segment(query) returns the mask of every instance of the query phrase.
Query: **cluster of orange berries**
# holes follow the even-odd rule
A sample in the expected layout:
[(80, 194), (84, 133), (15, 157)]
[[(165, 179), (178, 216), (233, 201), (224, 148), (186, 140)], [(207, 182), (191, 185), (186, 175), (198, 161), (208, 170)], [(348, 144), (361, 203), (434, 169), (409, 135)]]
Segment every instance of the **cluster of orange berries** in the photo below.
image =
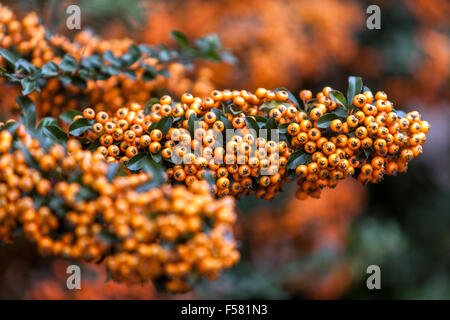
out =
[[(252, 115), (258, 112), (256, 105), (248, 106), (247, 102), (254, 103), (261, 102), (258, 97), (245, 91), (213, 91), (210, 97), (203, 100), (190, 94), (182, 94), (181, 102), (175, 103), (170, 96), (162, 96), (159, 102), (152, 105), (149, 114), (145, 114), (144, 107), (136, 103), (131, 104), (129, 108), (121, 108), (113, 115), (103, 112), (96, 113), (92, 108), (85, 108), (82, 115), (74, 117), (74, 121), (82, 117), (93, 122), (91, 130), (83, 135), (92, 141), (98, 141), (99, 146), (96, 152), (104, 156), (108, 162), (120, 161), (124, 162), (141, 152), (160, 155), (167, 167), (167, 174), (172, 182), (183, 182), (189, 186), (199, 180), (204, 180), (207, 173), (211, 173), (213, 179), (217, 180), (213, 190), (220, 197), (231, 195), (235, 196), (250, 194), (256, 185), (256, 195), (270, 200), (279, 190), (286, 179), (286, 164), (291, 151), (285, 141), (277, 141), (255, 136), (246, 125), (244, 112), (234, 115), (230, 113), (215, 113), (221, 101), (232, 99), (239, 107), (241, 111), (248, 107)], [(157, 123), (164, 117), (171, 117), (174, 121), (166, 133), (156, 128), (152, 128), (152, 124)], [(191, 115), (200, 118), (191, 136), (188, 122)], [(228, 142), (223, 140), (227, 126), (235, 130)], [(274, 100), (281, 99), (285, 100), (287, 94), (284, 90), (270, 97)], [(174, 163), (173, 159), (178, 159), (181, 164)], [(261, 175), (262, 170), (266, 170), (267, 175)], [(291, 107), (289, 112), (294, 112)]]
[[(87, 87), (83, 89), (71, 84), (67, 85), (62, 83), (59, 78), (50, 78), (40, 92), (35, 91), (30, 95), (37, 105), (39, 112), (42, 116), (49, 115), (56, 117), (64, 110), (78, 108), (81, 100), (86, 104), (92, 106), (97, 110), (115, 110), (131, 101), (143, 103), (152, 97), (152, 93), (165, 90), (176, 93), (193, 90), (200, 95), (206, 94), (212, 86), (210, 77), (205, 76), (200, 73), (193, 75), (195, 79), (191, 79), (192, 75), (187, 73), (186, 68), (181, 64), (173, 61), (166, 66), (170, 74), (169, 78), (157, 74), (153, 80), (147, 80), (143, 78), (145, 70), (135, 64), (130, 67), (135, 73), (135, 79), (122, 73), (110, 76), (107, 80), (87, 80)], [(22, 57), (39, 68), (50, 61), (59, 65), (62, 59), (60, 52), (64, 52), (72, 56), (78, 61), (96, 53), (101, 55), (110, 50), (117, 57), (123, 56), (134, 42), (129, 38), (120, 39), (102, 40), (85, 31), (78, 33), (72, 41), (63, 36), (53, 35), (47, 38), (44, 26), (39, 23), (39, 18), (36, 13), (29, 13), (22, 19), (16, 18), (12, 10), (0, 4), (0, 43), (2, 48), (16, 50)], [(141, 57), (144, 63), (154, 68), (156, 72), (163, 67), (155, 57)], [(5, 65), (0, 56), (0, 66)]]
[(232, 198), (214, 199), (206, 182), (198, 182), (188, 190), (182, 186), (171, 187), (167, 185), (157, 188), (144, 188), (152, 179), (151, 173), (140, 173), (122, 176), (110, 173), (112, 168), (99, 154), (83, 150), (79, 140), (69, 139), (66, 146), (55, 144), (47, 151), (20, 125), (14, 135), (5, 129), (0, 132), (0, 241), (11, 242), (17, 234), (17, 230), (21, 230), (25, 238), (36, 243), (41, 255), (53, 255), (98, 262), (105, 258), (105, 264), (112, 278), (124, 283), (140, 283), (151, 280), (161, 283), (168, 291), (186, 291), (195, 277), (204, 276), (210, 279), (217, 277), (220, 271), (238, 262), (239, 256), (232, 234), (232, 226), (236, 220)]
[[(336, 103), (329, 97), (330, 87), (326, 87), (316, 95), (316, 101), (312, 103), (309, 115), (303, 112), (301, 114), (302, 121), (291, 123), (288, 128), (288, 133), (292, 136), (291, 143), (295, 149), (302, 148), (307, 154), (312, 155), (309, 162), (296, 166), (295, 170), (298, 177), (297, 183), (299, 187), (297, 193), (298, 199), (304, 199), (310, 196), (319, 197), (321, 190), (325, 187), (335, 187), (338, 182), (348, 176), (356, 176), (358, 181), (365, 184), (370, 183), (377, 183), (382, 180), (384, 175), (396, 175), (407, 170), (408, 162), (422, 153), (422, 146), (426, 139), (426, 134), (430, 127), (428, 121), (422, 121), (420, 115), (417, 111), (408, 112), (404, 117), (399, 116), (393, 108), (393, 104), (384, 92), (378, 91), (375, 95), (369, 90), (356, 95), (351, 103), (357, 108), (344, 118), (331, 120), (330, 127), (325, 130), (316, 127), (316, 123), (323, 115), (336, 109)], [(302, 100), (309, 100), (313, 97), (311, 91), (304, 90), (299, 93)]]
[[(90, 132), (83, 135), (100, 144), (97, 150), (106, 160), (127, 162), (130, 158), (142, 152), (161, 156), (166, 167), (169, 178), (172, 182), (190, 185), (199, 180), (203, 180), (209, 171), (215, 181), (214, 191), (218, 197), (232, 195), (236, 197), (254, 192), (260, 198), (270, 199), (281, 190), (282, 185), (294, 177), (298, 178), (298, 198), (303, 199), (308, 196), (319, 197), (323, 187), (335, 187), (338, 182), (348, 176), (356, 176), (361, 183), (379, 182), (384, 174), (394, 175), (406, 170), (408, 162), (421, 153), (429, 127), (428, 121), (421, 121), (419, 113), (414, 110), (403, 117), (398, 116), (384, 92), (377, 92), (374, 97), (370, 90), (355, 96), (352, 103), (356, 108), (348, 112), (329, 97), (330, 87), (326, 87), (313, 98), (312, 91), (302, 90), (299, 95), (305, 107), (301, 109), (286, 90), (268, 90), (261, 88), (252, 93), (246, 91), (214, 90), (205, 100), (187, 93), (182, 95), (181, 102), (174, 102), (170, 96), (161, 97), (159, 103), (153, 104), (147, 114), (142, 105), (133, 104), (128, 108), (121, 108), (113, 115), (102, 112), (96, 114), (91, 108), (84, 109), (82, 117), (94, 121)], [(267, 127), (268, 121), (273, 121), (281, 133), (278, 139), (263, 137), (256, 130)], [(155, 127), (164, 118), (171, 118), (170, 126), (165, 133)], [(318, 120), (330, 113), (334, 118), (324, 125)], [(199, 121), (194, 129), (189, 123), (192, 116)], [(232, 135), (225, 140), (226, 129), (232, 129)], [(250, 121), (259, 127), (249, 126)]]

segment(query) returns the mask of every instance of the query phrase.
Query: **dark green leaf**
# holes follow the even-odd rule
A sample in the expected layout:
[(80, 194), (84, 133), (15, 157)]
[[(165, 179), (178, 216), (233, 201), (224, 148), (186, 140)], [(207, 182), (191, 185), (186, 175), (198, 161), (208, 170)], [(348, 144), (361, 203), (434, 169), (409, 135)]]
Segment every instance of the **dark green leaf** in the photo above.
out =
[(137, 188), (137, 191), (140, 192), (148, 190), (151, 188), (159, 186), (163, 183), (165, 182), (165, 173), (164, 175), (165, 170), (161, 163), (156, 163), (152, 158), (147, 156), (148, 157), (145, 157), (143, 168), (142, 168), (144, 172), (151, 173), (152, 177), (151, 181)]
[(363, 93), (369, 91), (370, 91), (372, 90), (368, 87), (364, 85), (362, 91)]
[(331, 113), (330, 113), (323, 115), (317, 122), (317, 127), (322, 128), (329, 128), (331, 124), (332, 121), (338, 118), (335, 114)]
[(279, 91), (286, 91), (288, 94), (289, 100), (293, 103), (294, 103), (298, 110), (300, 107), (298, 100), (292, 92), (285, 88), (276, 88), (278, 89), (274, 90), (275, 93)]
[(77, 194), (76, 193), (75, 201), (88, 201), (96, 199), (98, 197), (98, 193), (89, 187), (81, 186)]
[(259, 127), (255, 119), (251, 116), (247, 116), (245, 119), (246, 124), (249, 129), (252, 129), (256, 131), (257, 134), (259, 130)]
[(63, 85), (64, 86), (68, 86), (71, 82), (72, 80), (70, 76), (66, 75), (61, 75), (60, 74), (59, 79)]
[(269, 118), (266, 123), (265, 128), (269, 130), (274, 129), (278, 128), (277, 127), (277, 123), (275, 119), (276, 118)]
[(130, 45), (127, 53), (123, 55), (121, 65), (124, 67), (128, 67), (135, 63), (141, 56), (141, 50), (135, 45)]
[(337, 107), (336, 109), (331, 112), (331, 113), (336, 115), (337, 117), (342, 118), (347, 118), (348, 114), (348, 111), (345, 109), (341, 107)]
[(333, 90), (328, 93), (331, 100), (335, 102), (338, 106), (341, 106), (345, 108), (345, 109), (349, 109), (348, 108), (347, 102), (344, 96), (341, 92), (336, 90)]
[(299, 150), (290, 155), (290, 156), (287, 163), (287, 168), (290, 169), (294, 169), (294, 170), (300, 165), (305, 164), (310, 161), (312, 156), (304, 151), (305, 150)]
[(10, 132), (12, 134), (14, 134), (19, 126), (19, 123), (14, 121), (13, 121), (6, 123), (0, 130), (6, 130)]
[(172, 31), (171, 30), (170, 36), (181, 46), (179, 47), (186, 48), (189, 46), (189, 42), (187, 37), (181, 32), (176, 30)]
[(76, 70), (78, 66), (76, 59), (72, 56), (67, 54), (65, 55), (64, 55), (63, 59), (59, 65), (60, 69), (66, 72), (72, 72)]
[(73, 122), (69, 128), (69, 134), (73, 136), (80, 136), (86, 131), (91, 129), (92, 125), (92, 121), (89, 120), (85, 118), (80, 118)]
[(165, 117), (164, 117), (158, 122), (157, 129), (161, 130), (162, 134), (163, 132), (164, 137), (172, 126), (173, 121), (171, 116), (167, 116)]
[(95, 54), (88, 57), (84, 58), (80, 61), (81, 66), (88, 68), (99, 68), (102, 64), (101, 57), (96, 54)]
[(237, 64), (238, 60), (233, 54), (227, 51), (223, 51), (219, 53), (221, 54), (220, 55), (221, 61), (223, 61), (234, 65)]
[(120, 163), (111, 163), (109, 164), (108, 165), (108, 171), (106, 177), (110, 183), (111, 183), (114, 178), (116, 175), (119, 169), (120, 165)]
[(115, 57), (113, 53), (112, 52), (108, 50), (103, 54), (103, 58), (108, 61), (114, 66), (119, 67), (121, 64), (121, 62), (120, 58)]
[(360, 93), (362, 89), (363, 85), (363, 83), (361, 77), (350, 76), (348, 79), (348, 88), (347, 95), (348, 107), (352, 106), (354, 96)]
[(72, 124), (73, 120), (74, 117), (78, 115), (82, 115), (82, 112), (75, 110), (68, 110), (60, 114), (59, 118), (66, 123), (71, 124)]
[(0, 48), (0, 54), (6, 61), (15, 66), (16, 61), (20, 58), (16, 55), (16, 54), (9, 50), (2, 48)]
[(21, 58), (20, 58), (16, 61), (15, 66), (16, 70), (18, 70), (22, 69), (29, 73), (32, 73), (36, 71), (37, 69), (37, 67), (36, 67), (26, 60)]
[(254, 116), (255, 120), (257, 121), (259, 129), (260, 128), (264, 128), (266, 124), (267, 120), (267, 118), (262, 116)]
[(150, 81), (154, 80), (157, 74), (157, 72), (153, 67), (153, 70), (148, 68), (147, 67), (142, 76), (143, 81)]
[(22, 91), (22, 95), (26, 96), (27, 95), (34, 91), (36, 88), (36, 80), (33, 80), (28, 77), (27, 78), (23, 78), (21, 81)]
[(155, 153), (157, 154), (151, 153), (151, 156), (153, 160), (157, 163), (159, 163), (163, 160), (162, 159), (161, 153)]
[(407, 115), (406, 114), (404, 111), (400, 110), (399, 110), (392, 108), (392, 110), (396, 113), (398, 117), (403, 118)]
[(290, 124), (291, 123), (284, 123), (280, 125), (279, 124), (278, 130), (279, 128), (279, 133), (282, 134), (283, 134), (287, 133), (287, 129)]
[(133, 80), (136, 80), (136, 73), (134, 71), (130, 70), (123, 70), (123, 74), (124, 74), (128, 77)]
[(188, 120), (188, 128), (192, 138), (193, 136), (194, 138), (194, 133), (195, 127), (194, 129), (195, 122), (197, 119), (197, 117), (193, 114), (192, 113)]
[(41, 119), (37, 127), (38, 129), (42, 129), (44, 127), (52, 125), (57, 125), (57, 120), (54, 118), (50, 117), (46, 117), (42, 119)]
[(60, 144), (64, 144), (66, 143), (68, 138), (66, 133), (60, 128), (56, 125), (51, 125), (43, 127), (43, 134), (53, 140), (53, 142)]
[(262, 110), (266, 110), (264, 109), (271, 110), (279, 106), (280, 103), (276, 101), (267, 101), (265, 102), (261, 105), (259, 109)]
[(153, 98), (152, 98), (148, 101), (146, 103), (145, 108), (145, 112), (144, 110), (145, 115), (147, 115), (151, 114), (151, 108), (154, 104), (159, 103), (159, 99), (155, 97)]
[(71, 84), (80, 89), (83, 90), (87, 88), (87, 85), (86, 80), (78, 76), (74, 76), (71, 81)]
[(59, 68), (58, 67), (54, 62), (49, 62), (45, 64), (44, 64), (42, 68), (42, 75), (45, 77), (54, 77), (58, 75)]
[(20, 116), (20, 121), (24, 124), (27, 129), (35, 129), (37, 120), (37, 116), (36, 109), (35, 105), (31, 99), (25, 96), (21, 96), (17, 98), (16, 97), (16, 101), (21, 108), (22, 110)]
[(119, 67), (115, 66), (103, 66), (102, 69), (102, 71), (106, 74), (110, 76), (115, 75), (116, 75), (120, 74), (120, 70)]
[(29, 151), (21, 142), (17, 141), (13, 144), (16, 149), (20, 149), (24, 155), (25, 159), (27, 164), (35, 169), (40, 170), (40, 167), (38, 163), (34, 158)]
[(145, 161), (145, 160), (148, 156), (148, 155), (144, 153), (140, 153), (130, 158), (127, 163), (127, 168), (130, 170), (134, 171), (138, 171), (143, 168)]

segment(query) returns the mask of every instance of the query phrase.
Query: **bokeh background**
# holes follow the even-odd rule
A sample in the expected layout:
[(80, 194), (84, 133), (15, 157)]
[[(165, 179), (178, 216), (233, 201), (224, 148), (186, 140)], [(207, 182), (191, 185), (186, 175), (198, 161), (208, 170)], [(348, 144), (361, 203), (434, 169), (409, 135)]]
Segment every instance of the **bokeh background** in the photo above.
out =
[[(397, 177), (387, 177), (381, 184), (364, 187), (348, 178), (335, 189), (323, 192), (321, 199), (295, 200), (295, 186), (286, 185), (282, 194), (271, 202), (248, 197), (240, 200), (237, 205), (239, 214), (236, 232), (242, 257), (239, 263), (214, 282), (204, 281), (189, 294), (173, 295), (158, 293), (152, 284), (128, 286), (106, 281), (106, 275), (98, 265), (82, 265), (82, 290), (68, 291), (65, 286), (67, 265), (72, 261), (39, 257), (32, 246), (20, 240), (15, 244), (0, 246), (0, 299), (152, 299), (214, 298), (337, 299), (377, 299), (450, 299), (450, 181), (449, 177), (450, 149), (449, 137), (450, 53), (450, 2), (445, 0), (376, 0), (372, 1), (340, 0), (214, 0), (114, 0), (57, 1), (53, 0), (1, 0), (19, 16), (35, 10), (50, 31), (72, 37), (76, 34), (65, 27), (65, 10), (68, 4), (77, 4), (81, 6), (83, 30), (90, 29), (104, 39), (128, 37), (136, 42), (174, 44), (168, 35), (171, 30), (180, 30), (192, 38), (215, 32), (238, 59), (237, 65), (197, 62), (195, 82), (183, 78), (173, 91), (177, 95), (187, 88), (200, 94), (214, 88), (244, 88), (248, 89), (285, 87), (294, 92), (307, 88), (317, 90), (326, 85), (345, 90), (348, 75), (359, 75), (372, 90), (385, 90), (397, 106), (404, 110), (418, 110), (432, 125), (422, 156), (412, 162), (407, 173)], [(367, 290), (366, 285), (366, 268), (373, 263), (381, 267), (381, 290)], [(366, 9), (371, 3), (381, 7), (381, 30), (367, 30), (366, 25)], [(0, 94), (0, 113), (4, 118), (14, 96), (10, 90)]]

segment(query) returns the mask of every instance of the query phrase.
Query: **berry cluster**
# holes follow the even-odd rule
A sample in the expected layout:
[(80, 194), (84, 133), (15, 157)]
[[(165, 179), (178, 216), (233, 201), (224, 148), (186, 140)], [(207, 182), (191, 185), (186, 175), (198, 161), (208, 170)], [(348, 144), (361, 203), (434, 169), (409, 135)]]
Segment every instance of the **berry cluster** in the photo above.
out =
[(182, 186), (172, 187), (168, 185), (157, 188), (151, 185), (152, 177), (148, 172), (122, 176), (115, 165), (108, 165), (99, 154), (83, 150), (78, 140), (68, 140), (66, 146), (55, 144), (47, 151), (21, 124), (13, 134), (4, 127), (0, 134), (0, 240), (10, 242), (21, 231), (26, 239), (36, 243), (41, 255), (53, 255), (96, 262), (103, 260), (112, 278), (124, 283), (141, 283), (148, 280), (154, 281), (170, 291), (184, 291), (200, 276), (215, 278), (222, 269), (230, 267), (238, 261), (239, 256), (231, 231), (235, 218), (232, 198), (217, 200), (211, 196), (209, 186), (204, 182), (197, 183), (188, 190)]
[[(118, 64), (119, 58), (129, 53), (129, 47), (135, 44), (129, 38), (119, 39), (103, 40), (86, 31), (76, 34), (73, 41), (61, 35), (48, 35), (43, 25), (39, 24), (39, 17), (33, 12), (28, 14), (22, 19), (16, 18), (13, 12), (7, 7), (0, 5), (0, 40), (1, 48), (16, 51), (21, 57), (35, 66), (41, 68), (46, 64), (53, 63), (60, 65), (66, 55), (72, 56), (77, 64), (93, 56), (104, 57), (105, 53), (111, 53), (102, 69), (109, 72), (103, 75), (92, 75), (92, 70), (75, 75), (75, 72), (69, 76), (74, 78), (62, 81), (60, 77), (46, 77), (47, 81), (40, 92), (35, 91), (30, 94), (37, 105), (41, 116), (49, 115), (56, 117), (64, 110), (78, 108), (81, 100), (85, 104), (93, 106), (97, 110), (115, 110), (131, 101), (144, 103), (158, 92), (165, 90), (178, 94), (188, 90), (192, 90), (202, 96), (212, 89), (211, 76), (199, 70), (198, 74), (189, 74), (184, 65), (178, 62), (176, 58), (162, 61), (157, 54), (140, 54), (139, 61), (126, 68), (126, 73)], [(86, 66), (98, 65), (101, 60), (97, 59)], [(7, 66), (2, 60), (0, 56), (0, 66)], [(168, 72), (171, 77), (166, 77)]]
[[(420, 114), (416, 111), (410, 112), (402, 117), (393, 109), (393, 105), (384, 92), (379, 91), (374, 95), (369, 89), (354, 96), (352, 103), (355, 107), (354, 111), (343, 117), (331, 120), (329, 128), (325, 130), (317, 128), (317, 120), (336, 109), (336, 104), (330, 97), (331, 88), (327, 87), (317, 94), (309, 114), (302, 114), (302, 122), (289, 124), (288, 133), (292, 136), (291, 143), (305, 151), (308, 161), (295, 167), (298, 178), (297, 183), (299, 187), (297, 194), (298, 199), (304, 199), (310, 196), (319, 197), (321, 189), (325, 187), (335, 187), (338, 181), (348, 176), (356, 176), (358, 181), (365, 184), (380, 182), (385, 174), (390, 175), (396, 175), (407, 170), (408, 162), (422, 153), (422, 146), (426, 139), (426, 134), (430, 127), (428, 121), (421, 121)], [(312, 93), (304, 89), (300, 94), (301, 98), (307, 100), (312, 99)]]
[[(135, 103), (128, 108), (120, 108), (114, 115), (103, 112), (96, 113), (90, 107), (74, 118), (73, 126), (89, 121), (93, 126), (80, 137), (89, 142), (86, 147), (98, 145), (96, 152), (104, 156), (108, 162), (120, 161), (126, 163), (134, 157), (150, 155), (165, 165), (170, 180), (174, 183), (184, 183), (189, 186), (196, 181), (205, 179), (208, 172), (215, 182), (214, 189), (216, 196), (232, 195), (236, 197), (254, 192), (259, 198), (272, 199), (285, 182), (296, 178), (299, 186), (297, 198), (319, 197), (323, 187), (335, 187), (338, 182), (348, 176), (354, 176), (362, 183), (378, 183), (384, 174), (393, 175), (406, 171), (408, 162), (421, 153), (429, 127), (428, 121), (421, 121), (419, 113), (414, 111), (402, 116), (396, 111), (384, 92), (378, 92), (374, 95), (370, 90), (355, 94), (349, 106), (338, 91), (326, 87), (313, 98), (312, 91), (302, 90), (299, 95), (304, 105), (298, 105), (296, 98), (286, 90), (268, 90), (261, 88), (252, 93), (245, 91), (214, 90), (209, 97), (202, 99), (187, 93), (182, 95), (181, 102), (174, 102), (170, 96), (164, 96), (156, 103), (145, 107)], [(270, 136), (270, 129), (278, 129), (277, 135)], [(266, 129), (264, 137), (259, 129)], [(230, 136), (226, 135), (228, 129), (232, 129)]]

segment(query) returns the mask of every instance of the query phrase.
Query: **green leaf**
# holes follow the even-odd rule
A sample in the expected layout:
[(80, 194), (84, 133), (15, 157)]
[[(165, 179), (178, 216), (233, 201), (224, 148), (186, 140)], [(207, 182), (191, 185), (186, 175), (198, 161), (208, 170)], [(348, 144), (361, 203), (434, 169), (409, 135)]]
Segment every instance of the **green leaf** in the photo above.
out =
[(27, 129), (32, 129), (33, 131), (36, 127), (37, 119), (36, 107), (32, 100), (29, 98), (25, 96), (21, 96), (17, 98), (16, 97), (16, 101), (21, 108), (22, 110), (19, 118), (22, 123), (24, 124)]
[(54, 62), (49, 62), (45, 64), (44, 64), (42, 68), (42, 75), (45, 77), (54, 77), (58, 75), (59, 68), (58, 67)]
[(338, 118), (335, 114), (331, 113), (330, 113), (323, 115), (317, 122), (317, 127), (322, 128), (329, 128), (331, 124), (332, 121)]
[(99, 68), (102, 64), (102, 62), (100, 56), (96, 54), (94, 54), (90, 56), (82, 59), (80, 62), (80, 63), (83, 67), (90, 68)]
[(32, 73), (38, 70), (39, 69), (26, 60), (22, 58), (20, 58), (15, 62), (15, 66), (16, 70), (18, 70), (22, 69), (29, 73)]
[(236, 116), (243, 112), (242, 110), (235, 111), (233, 107), (235, 105), (231, 104), (227, 106), (226, 105), (225, 111), (226, 109), (226, 113), (230, 113), (234, 116)]
[(76, 193), (75, 201), (90, 201), (95, 199), (98, 198), (98, 193), (89, 187), (81, 186), (77, 194)]
[(136, 80), (137, 76), (136, 78), (136, 73), (134, 71), (130, 70), (123, 70), (123, 72), (122, 70), (123, 74), (130, 78), (130, 79), (135, 80)]
[(186, 48), (189, 46), (189, 42), (187, 37), (181, 32), (176, 30), (174, 30), (170, 32), (170, 36), (181, 46), (179, 47)]
[(220, 118), (220, 122), (221, 121), (223, 122), (226, 129), (233, 129), (233, 125), (232, 125), (231, 121), (229, 121), (227, 117), (223, 114)]
[(41, 119), (37, 127), (39, 129), (41, 129), (47, 126), (53, 125), (57, 125), (57, 120), (55, 118), (51, 117), (46, 117), (42, 119)]
[(151, 156), (153, 160), (157, 163), (159, 163), (163, 160), (162, 159), (161, 153), (155, 153), (157, 154), (151, 153)]
[(234, 65), (238, 63), (238, 59), (230, 52), (226, 51), (222, 51), (221, 53), (220, 51), (220, 56), (221, 60), (230, 64)]
[(254, 117), (257, 122), (259, 128), (264, 128), (266, 124), (267, 120), (267, 118), (262, 116), (254, 116)]
[(280, 125), (279, 124), (278, 130), (279, 128), (279, 133), (282, 134), (283, 134), (287, 133), (287, 129), (290, 124), (291, 123), (284, 123)]
[(86, 80), (78, 76), (74, 76), (71, 81), (71, 84), (80, 89), (83, 90), (87, 88), (87, 84)]
[(82, 115), (82, 112), (75, 110), (68, 110), (60, 114), (59, 118), (64, 122), (70, 124), (72, 124), (73, 120), (74, 117), (78, 115)]
[(354, 96), (360, 93), (362, 89), (363, 85), (363, 83), (361, 77), (350, 76), (348, 79), (348, 88), (347, 95), (348, 107), (352, 106)]
[(148, 157), (145, 157), (143, 168), (142, 168), (144, 172), (151, 173), (152, 177), (151, 181), (137, 188), (137, 192), (142, 192), (161, 185), (161, 184), (165, 182), (165, 173), (164, 175), (165, 170), (161, 163), (156, 163), (152, 158), (147, 156)]
[(147, 65), (144, 65), (145, 71), (144, 72), (142, 76), (143, 81), (150, 81), (154, 80), (158, 73), (154, 67), (150, 66), (145, 67)]
[(66, 72), (72, 72), (76, 70), (78, 66), (76, 59), (72, 56), (67, 54), (65, 54), (59, 66), (61, 70), (65, 71)]
[(145, 115), (150, 115), (151, 113), (151, 108), (154, 104), (159, 103), (159, 99), (155, 97), (146, 102), (144, 112)]
[(287, 164), (287, 168), (290, 169), (294, 169), (294, 170), (300, 165), (305, 164), (311, 160), (312, 156), (304, 151), (305, 150), (299, 150), (290, 155)]
[(259, 127), (255, 119), (251, 116), (246, 116), (245, 119), (246, 124), (249, 129), (252, 129), (256, 131), (257, 134), (259, 130)]
[(337, 107), (336, 109), (331, 112), (331, 113), (336, 115), (337, 117), (342, 118), (347, 118), (348, 114), (348, 111), (345, 109), (341, 107)]
[(68, 138), (66, 133), (61, 128), (56, 125), (51, 125), (43, 127), (43, 131), (44, 135), (48, 137), (58, 144), (64, 144), (67, 142)]
[(194, 138), (194, 133), (195, 127), (194, 129), (195, 122), (197, 119), (197, 117), (193, 114), (192, 113), (188, 120), (188, 128), (192, 138), (193, 136)]
[(121, 64), (121, 59), (114, 56), (114, 54), (109, 50), (103, 54), (103, 58), (107, 61), (108, 61), (114, 66), (119, 67)]
[(89, 120), (85, 118), (80, 118), (73, 122), (69, 128), (69, 134), (73, 136), (80, 136), (86, 131), (91, 129), (92, 125), (92, 121)]
[(71, 82), (72, 80), (70, 76), (66, 75), (61, 75), (58, 77), (61, 82), (63, 85), (64, 86), (68, 86)]
[(10, 132), (12, 134), (14, 134), (19, 126), (19, 123), (14, 121), (13, 121), (6, 123), (0, 130), (6, 130)]
[(275, 119), (276, 118), (269, 118), (266, 123), (265, 128), (269, 130), (273, 129), (277, 129), (277, 123)]
[(17, 141), (14, 144), (14, 148), (16, 149), (20, 149), (23, 153), (27, 164), (35, 169), (40, 170), (40, 167), (38, 163), (34, 158), (29, 151), (21, 142)]
[(19, 58), (16, 54), (9, 50), (2, 48), (0, 48), (0, 55), (8, 62), (15, 67), (15, 64), (16, 62)]
[(371, 150), (369, 149), (362, 149), (362, 151), (360, 153), (356, 158), (358, 161), (362, 162), (368, 159), (371, 153)]
[(28, 77), (27, 78), (23, 78), (21, 81), (22, 91), (22, 95), (26, 96), (27, 95), (34, 91), (36, 88), (36, 80), (33, 80)]
[(134, 45), (130, 45), (128, 49), (128, 52), (122, 56), (122, 60), (121, 65), (125, 67), (131, 66), (133, 64), (137, 61), (138, 61), (141, 56), (141, 51), (138, 46)]
[(119, 67), (112, 65), (114, 66), (103, 66), (101, 70), (109, 76), (115, 75), (119, 75), (120, 73), (120, 71)]
[(369, 91), (370, 91), (372, 90), (368, 87), (364, 85), (362, 91), (363, 93)]
[(147, 154), (143, 153), (138, 153), (138, 154), (130, 158), (127, 163), (127, 168), (130, 170), (134, 171), (138, 171), (142, 169), (144, 165), (145, 161), (145, 160), (148, 156)]
[(274, 90), (275, 93), (279, 91), (286, 91), (288, 94), (288, 100), (289, 100), (296, 105), (297, 109), (301, 108), (300, 107), (299, 103), (297, 99), (293, 93), (287, 89), (285, 88), (278, 88)]
[(164, 137), (172, 126), (173, 120), (171, 116), (168, 116), (161, 118), (159, 122), (158, 121), (157, 129), (158, 129), (163, 133)]
[(275, 101), (267, 101), (265, 102), (261, 105), (259, 109), (262, 110), (266, 109), (270, 110), (276, 108), (279, 104), (279, 102)]
[(348, 108), (347, 102), (344, 96), (341, 92), (336, 90), (333, 90), (328, 93), (331, 100), (335, 102), (338, 106), (341, 106), (345, 108), (345, 109), (349, 109)]
[(406, 112), (405, 112), (401, 110), (399, 110), (392, 108), (392, 110), (396, 113), (399, 118), (404, 118), (406, 116)]
[(119, 168), (121, 164), (119, 163), (112, 163), (108, 164), (108, 171), (106, 175), (106, 177), (110, 183), (111, 183), (114, 178), (119, 170)]

